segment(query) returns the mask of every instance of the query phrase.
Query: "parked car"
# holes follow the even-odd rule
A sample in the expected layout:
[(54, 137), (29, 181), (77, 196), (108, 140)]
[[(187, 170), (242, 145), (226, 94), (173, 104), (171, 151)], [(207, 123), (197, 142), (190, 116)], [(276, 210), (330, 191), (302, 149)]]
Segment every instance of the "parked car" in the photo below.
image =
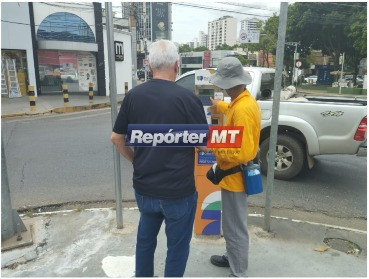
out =
[[(297, 98), (289, 100), (283, 100), (280, 104), (279, 120), (275, 167), (275, 179), (289, 180), (299, 174), (305, 165), (312, 169), (314, 163), (313, 157), (317, 155), (330, 154), (356, 154), (361, 146), (366, 140), (367, 118), (367, 99), (355, 99), (344, 97), (331, 97), (315, 96), (304, 96), (301, 101)], [(274, 69), (257, 67), (243, 67), (249, 72), (253, 79), (252, 83), (247, 85), (247, 89), (259, 104), (262, 112), (262, 117), (260, 141), (260, 165), (263, 172), (267, 173), (267, 159), (269, 148), (269, 138), (271, 126), (272, 104), (272, 93), (274, 89)], [(176, 81), (177, 84), (194, 92), (195, 88), (195, 71), (190, 71), (178, 77)], [(200, 96), (203, 105), (211, 105), (203, 102), (209, 102), (209, 96)]]
[[(363, 79), (361, 75), (357, 75), (356, 78), (356, 85), (359, 87), (363, 85)], [(349, 74), (351, 75), (346, 75), (344, 76), (345, 80), (349, 82), (353, 82), (354, 76), (354, 75)]]
[(316, 84), (317, 80), (317, 76), (316, 75), (312, 75), (312, 76), (305, 77), (305, 79), (304, 79), (306, 83), (311, 84)]

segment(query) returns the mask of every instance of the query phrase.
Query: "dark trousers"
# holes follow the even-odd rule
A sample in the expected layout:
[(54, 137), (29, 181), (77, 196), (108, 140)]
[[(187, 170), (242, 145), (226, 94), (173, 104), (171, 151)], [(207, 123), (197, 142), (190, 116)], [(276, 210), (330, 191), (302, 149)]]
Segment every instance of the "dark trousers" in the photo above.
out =
[(183, 199), (171, 200), (163, 200), (141, 195), (136, 192), (136, 200), (141, 214), (138, 229), (136, 251), (136, 277), (154, 277), (154, 255), (157, 243), (157, 238), (163, 219), (165, 222), (165, 231), (167, 238), (167, 253), (164, 277), (182, 277), (185, 270), (190, 248), (190, 242), (192, 237), (193, 225), (197, 201), (197, 192)]

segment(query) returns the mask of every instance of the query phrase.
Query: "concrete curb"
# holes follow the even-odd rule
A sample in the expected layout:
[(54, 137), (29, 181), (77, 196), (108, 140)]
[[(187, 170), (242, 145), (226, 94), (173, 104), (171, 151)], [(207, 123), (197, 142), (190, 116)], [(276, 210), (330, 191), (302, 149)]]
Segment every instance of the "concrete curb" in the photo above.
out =
[(88, 110), (105, 108), (106, 107), (110, 107), (110, 103), (100, 103), (102, 104), (97, 104), (81, 106), (77, 106), (56, 108), (52, 110), (52, 112), (57, 113), (62, 113), (75, 112)]
[[(84, 111), (89, 110), (100, 109), (108, 107), (110, 107), (110, 103), (99, 103), (101, 104), (96, 104), (80, 106), (75, 106), (65, 107), (55, 108), (37, 112), (19, 112), (15, 113), (3, 114), (2, 113), (1, 118), (6, 118), (15, 117), (28, 116), (41, 115), (51, 113), (66, 113)], [(122, 103), (122, 101), (118, 101), (118, 105)]]

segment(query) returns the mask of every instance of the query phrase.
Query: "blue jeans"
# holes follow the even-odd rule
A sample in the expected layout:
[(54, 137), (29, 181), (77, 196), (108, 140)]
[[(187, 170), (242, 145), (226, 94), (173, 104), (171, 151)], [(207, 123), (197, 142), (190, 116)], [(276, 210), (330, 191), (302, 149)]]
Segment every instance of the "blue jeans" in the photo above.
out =
[(182, 277), (186, 267), (187, 260), (189, 255), (190, 243), (192, 237), (193, 225), (197, 201), (197, 192), (183, 199), (171, 200), (164, 200), (141, 195), (135, 192), (137, 203), (141, 214), (138, 228), (136, 250), (136, 277), (154, 277), (154, 255), (157, 243), (157, 236), (164, 219), (165, 222), (165, 231), (167, 238), (167, 253), (164, 277)]

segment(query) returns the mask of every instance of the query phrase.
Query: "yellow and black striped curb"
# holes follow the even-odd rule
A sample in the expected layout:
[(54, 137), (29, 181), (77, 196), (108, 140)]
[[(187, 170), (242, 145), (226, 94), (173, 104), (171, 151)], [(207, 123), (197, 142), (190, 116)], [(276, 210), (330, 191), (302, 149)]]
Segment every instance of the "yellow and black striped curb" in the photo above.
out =
[(30, 110), (32, 111), (36, 111), (36, 99), (34, 90), (34, 86), (30, 85), (28, 87), (28, 92), (30, 104)]
[[(64, 107), (57, 108), (45, 110), (44, 111), (28, 112), (19, 112), (15, 113), (3, 114), (2, 113), (1, 118), (8, 118), (12, 117), (29, 116), (38, 115), (56, 113), (66, 113), (83, 111), (88, 110), (100, 109), (108, 107), (110, 107), (110, 103), (99, 103), (101, 104), (86, 105), (82, 106)], [(118, 101), (118, 105), (122, 103), (122, 101)]]
[(64, 105), (65, 107), (69, 106), (69, 99), (68, 86), (63, 84), (62, 87), (63, 97), (64, 101)]
[(93, 95), (94, 97), (93, 86), (94, 85), (91, 81), (91, 83), (89, 83), (89, 103), (92, 104), (93, 104)]

